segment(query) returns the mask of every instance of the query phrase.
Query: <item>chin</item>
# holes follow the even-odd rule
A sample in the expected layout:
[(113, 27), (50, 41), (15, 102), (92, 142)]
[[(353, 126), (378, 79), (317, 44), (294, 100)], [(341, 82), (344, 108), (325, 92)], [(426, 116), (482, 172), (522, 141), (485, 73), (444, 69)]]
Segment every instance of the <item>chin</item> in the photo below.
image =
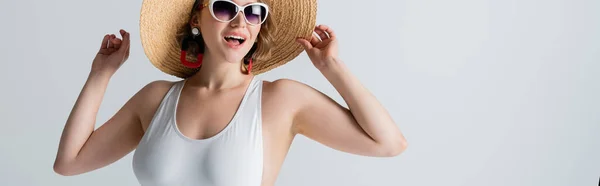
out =
[(227, 62), (237, 63), (238, 62), (242, 60), (249, 51), (251, 49), (245, 49), (232, 50), (228, 48), (224, 48), (222, 51), (222, 55)]
[(223, 55), (225, 60), (230, 63), (236, 63), (242, 60), (245, 55), (246, 54), (242, 54), (238, 52), (240, 51), (224, 51)]

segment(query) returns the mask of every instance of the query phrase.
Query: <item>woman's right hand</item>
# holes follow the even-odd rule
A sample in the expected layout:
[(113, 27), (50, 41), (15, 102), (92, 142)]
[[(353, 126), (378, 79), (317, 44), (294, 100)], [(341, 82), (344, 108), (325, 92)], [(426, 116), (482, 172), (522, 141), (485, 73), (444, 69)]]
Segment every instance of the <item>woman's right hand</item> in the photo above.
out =
[(101, 46), (96, 56), (93, 61), (91, 71), (92, 73), (107, 74), (111, 77), (128, 58), (129, 57), (130, 41), (130, 34), (121, 28), (120, 33), (122, 39), (117, 38), (114, 34), (108, 34), (104, 36)]

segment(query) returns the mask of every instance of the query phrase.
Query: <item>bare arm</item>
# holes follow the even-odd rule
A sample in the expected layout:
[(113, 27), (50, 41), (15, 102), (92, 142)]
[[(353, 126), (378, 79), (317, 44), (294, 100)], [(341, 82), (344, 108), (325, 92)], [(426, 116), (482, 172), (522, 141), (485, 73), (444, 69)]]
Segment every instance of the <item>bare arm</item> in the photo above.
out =
[(122, 41), (114, 37), (114, 35), (108, 35), (104, 37), (101, 48), (92, 65), (92, 70), (66, 122), (60, 141), (56, 158), (54, 164), (54, 171), (62, 175), (75, 175), (94, 170), (107, 165), (119, 159), (133, 150), (143, 135), (143, 131), (141, 127), (140, 120), (133, 107), (138, 103), (141, 103), (139, 94), (143, 93), (144, 89), (130, 99), (110, 120), (105, 123), (98, 129), (94, 130), (95, 126), (96, 116), (111, 76), (127, 58), (129, 51), (129, 34), (124, 31), (120, 31), (123, 38), (123, 47), (120, 47)]
[(110, 78), (100, 75), (90, 75), (64, 127), (54, 165), (54, 171), (62, 175), (74, 175), (90, 171), (107, 165), (119, 159), (134, 149), (143, 134), (139, 118), (135, 113), (132, 107), (136, 101), (132, 99), (109, 120), (96, 130), (94, 130), (97, 112), (102, 101), (109, 79)]
[[(301, 95), (303, 101), (299, 103), (298, 110), (294, 119), (294, 127), (299, 133), (333, 148), (347, 152), (361, 155), (386, 157), (398, 155), (406, 149), (407, 143), (402, 133), (387, 111), (379, 102), (358, 80), (337, 57), (335, 34), (325, 26), (321, 26), (314, 30), (323, 38), (327, 38), (322, 41), (314, 36), (310, 42), (305, 40), (301, 41), (313, 63), (340, 94), (350, 109), (345, 108), (317, 90), (305, 85), (296, 83), (293, 94)], [(323, 33), (328, 32), (329, 37)]]
[(338, 91), (348, 105), (349, 109), (342, 106), (326, 95), (307, 85), (290, 80), (279, 80), (281, 85), (287, 87), (288, 94), (296, 100), (294, 104), (298, 107), (293, 122), (293, 126), (295, 133), (299, 133), (334, 149), (349, 153), (367, 156), (386, 157), (394, 156), (398, 155), (406, 149), (407, 143), (403, 135), (387, 111), (369, 91), (364, 87), (360, 83), (355, 77), (348, 73), (344, 67), (338, 67), (341, 69), (333, 70), (323, 71), (327, 78)]

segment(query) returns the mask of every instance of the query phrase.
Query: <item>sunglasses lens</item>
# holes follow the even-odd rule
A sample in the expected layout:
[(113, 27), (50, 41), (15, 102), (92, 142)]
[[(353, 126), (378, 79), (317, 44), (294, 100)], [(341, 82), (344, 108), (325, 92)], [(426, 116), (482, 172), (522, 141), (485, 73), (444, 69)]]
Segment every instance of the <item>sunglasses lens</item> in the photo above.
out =
[(213, 11), (216, 18), (222, 21), (229, 21), (236, 15), (237, 11), (237, 7), (233, 4), (229, 2), (225, 1), (218, 1), (213, 4)]
[(266, 18), (267, 11), (266, 7), (259, 5), (253, 5), (249, 6), (244, 9), (244, 13), (248, 22), (252, 23), (253, 24), (261, 24)]

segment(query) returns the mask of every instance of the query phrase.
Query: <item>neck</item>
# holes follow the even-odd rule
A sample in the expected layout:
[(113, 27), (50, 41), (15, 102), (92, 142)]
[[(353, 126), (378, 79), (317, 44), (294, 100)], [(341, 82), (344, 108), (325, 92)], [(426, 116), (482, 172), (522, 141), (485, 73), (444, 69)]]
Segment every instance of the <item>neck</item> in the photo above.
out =
[(188, 78), (188, 82), (193, 85), (196, 86), (204, 87), (210, 90), (218, 90), (229, 89), (237, 87), (243, 84), (248, 80), (254, 76), (251, 74), (246, 74), (246, 72), (242, 70), (241, 64), (241, 60), (237, 62), (231, 62), (224, 59), (216, 56), (210, 55), (210, 53), (205, 53), (200, 70), (194, 75)]

